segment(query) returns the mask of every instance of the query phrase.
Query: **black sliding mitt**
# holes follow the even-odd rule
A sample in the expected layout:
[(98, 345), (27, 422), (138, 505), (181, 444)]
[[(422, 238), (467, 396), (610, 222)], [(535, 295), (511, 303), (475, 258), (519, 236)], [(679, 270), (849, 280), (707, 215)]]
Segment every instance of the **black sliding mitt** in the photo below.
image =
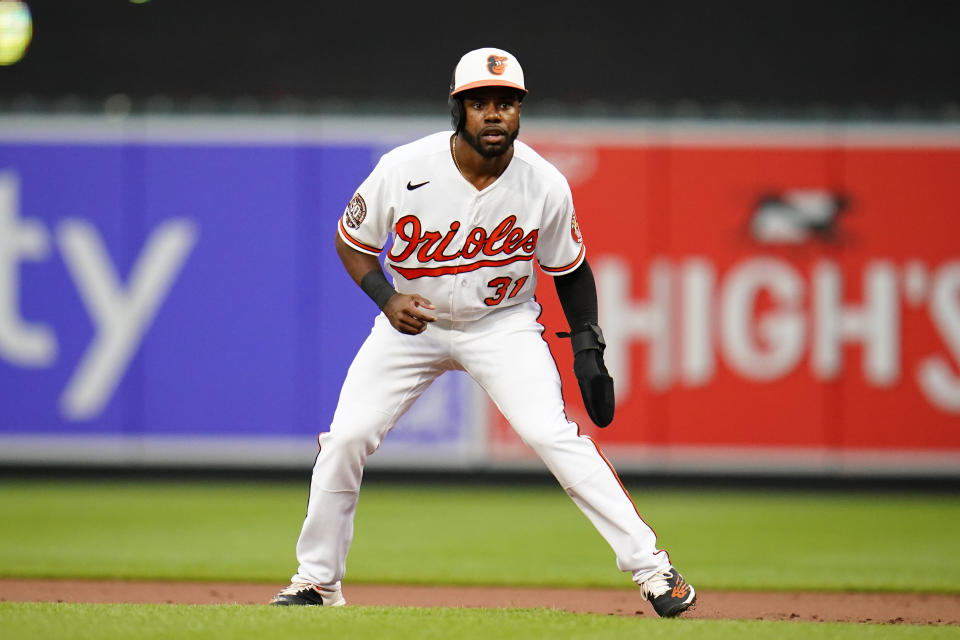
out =
[(588, 323), (581, 329), (569, 333), (565, 332), (557, 333), (557, 337), (570, 338), (574, 354), (574, 370), (589, 417), (599, 427), (606, 427), (613, 419), (615, 406), (613, 380), (606, 369), (603, 359), (603, 352), (606, 346), (600, 327), (594, 323)]

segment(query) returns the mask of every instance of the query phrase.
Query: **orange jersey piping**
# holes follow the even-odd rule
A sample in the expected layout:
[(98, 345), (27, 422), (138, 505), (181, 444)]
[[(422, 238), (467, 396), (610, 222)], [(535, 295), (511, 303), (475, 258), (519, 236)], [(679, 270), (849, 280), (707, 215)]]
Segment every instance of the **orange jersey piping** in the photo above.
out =
[(383, 248), (375, 248), (360, 242), (351, 236), (345, 229), (342, 218), (339, 220), (339, 229), (341, 237), (355, 249), (364, 253), (375, 255), (379, 255)]
[(582, 260), (585, 254), (585, 246), (581, 246), (580, 251), (576, 259), (568, 265), (561, 267), (548, 267), (541, 264), (540, 266), (542, 271), (549, 274), (561, 274), (575, 268)]

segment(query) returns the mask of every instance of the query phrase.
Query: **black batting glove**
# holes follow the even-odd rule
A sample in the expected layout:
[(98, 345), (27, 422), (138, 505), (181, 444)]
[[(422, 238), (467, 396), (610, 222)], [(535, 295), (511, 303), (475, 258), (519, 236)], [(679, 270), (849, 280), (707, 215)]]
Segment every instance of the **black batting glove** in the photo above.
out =
[(591, 420), (599, 427), (607, 427), (613, 420), (615, 405), (613, 381), (604, 364), (603, 353), (606, 345), (600, 327), (594, 323), (588, 323), (584, 328), (569, 333), (565, 332), (557, 333), (558, 337), (570, 338), (574, 354), (574, 372), (579, 384), (585, 407)]

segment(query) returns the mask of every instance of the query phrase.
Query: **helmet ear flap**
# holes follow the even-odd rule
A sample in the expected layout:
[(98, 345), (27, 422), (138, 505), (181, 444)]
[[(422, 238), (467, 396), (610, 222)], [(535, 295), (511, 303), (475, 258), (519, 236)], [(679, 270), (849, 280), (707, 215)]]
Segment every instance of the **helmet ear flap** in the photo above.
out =
[(463, 128), (464, 122), (464, 115), (463, 102), (459, 97), (451, 96), (450, 99), (451, 121), (452, 127), (455, 132), (459, 132)]
[(455, 71), (450, 81), (450, 91), (448, 94), (448, 103), (451, 114), (451, 125), (454, 131), (458, 132), (462, 129), (464, 122), (464, 117), (463, 102), (459, 97), (452, 95), (455, 84)]

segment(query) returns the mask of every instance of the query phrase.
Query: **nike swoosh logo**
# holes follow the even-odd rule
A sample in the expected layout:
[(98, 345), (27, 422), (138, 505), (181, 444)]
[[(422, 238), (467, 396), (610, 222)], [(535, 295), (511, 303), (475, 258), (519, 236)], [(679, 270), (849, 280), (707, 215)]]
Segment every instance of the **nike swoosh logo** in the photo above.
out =
[(408, 181), (406, 188), (411, 191), (421, 187), (429, 183), (431, 181), (427, 181), (417, 184), (412, 184), (412, 183)]

